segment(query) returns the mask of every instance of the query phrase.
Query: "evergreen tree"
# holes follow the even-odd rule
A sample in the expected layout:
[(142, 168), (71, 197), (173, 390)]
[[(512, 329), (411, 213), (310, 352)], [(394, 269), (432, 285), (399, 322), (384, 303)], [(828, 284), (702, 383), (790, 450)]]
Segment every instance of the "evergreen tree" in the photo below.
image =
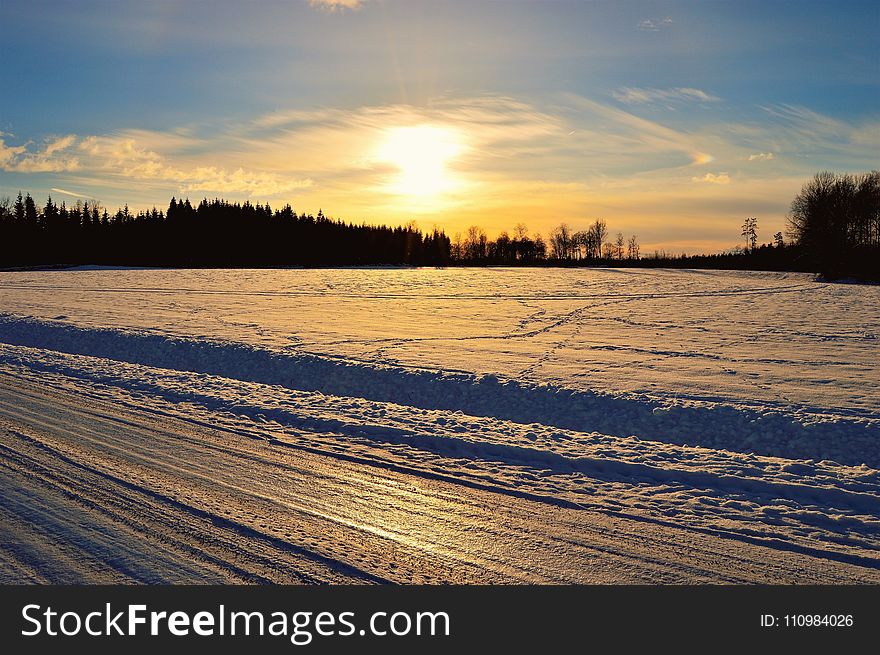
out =
[(27, 225), (36, 227), (38, 224), (38, 215), (35, 203), (29, 192), (24, 199), (24, 220)]

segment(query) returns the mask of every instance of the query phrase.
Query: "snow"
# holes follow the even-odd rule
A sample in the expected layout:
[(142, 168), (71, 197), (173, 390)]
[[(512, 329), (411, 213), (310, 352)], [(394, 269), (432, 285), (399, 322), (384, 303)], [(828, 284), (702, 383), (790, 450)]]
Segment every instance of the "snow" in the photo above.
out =
[[(573, 514), (579, 531), (602, 517), (641, 523), (647, 531), (673, 529), (675, 551), (701, 534), (725, 553), (706, 571), (680, 580), (733, 580), (735, 553), (747, 546), (771, 550), (792, 558), (818, 558), (827, 574), (862, 582), (880, 570), (880, 402), (877, 336), (880, 332), (880, 287), (825, 284), (799, 274), (700, 271), (459, 269), (349, 269), (341, 270), (93, 270), (0, 273), (0, 383), (64, 394), (238, 436), (270, 450), (272, 462), (287, 455), (330, 457), (365, 470), (444, 486), (444, 498), (486, 493), (507, 503), (535, 503)], [(445, 578), (471, 581), (514, 580), (611, 581), (597, 576), (583, 580), (565, 547), (541, 560), (554, 573), (543, 578), (524, 561), (515, 575), (508, 568), (527, 531), (514, 536), (492, 568), (484, 560), (492, 539), (478, 542), (467, 556), (443, 540), (470, 569)], [(421, 548), (437, 528), (420, 521), (395, 533), (379, 521), (370, 528), (382, 538)], [(817, 581), (830, 579), (813, 564), (804, 577), (776, 570), (752, 581)], [(628, 575), (639, 581), (668, 581), (641, 556)], [(385, 580), (396, 577), (377, 559), (357, 569)], [(462, 517), (435, 516), (457, 535)], [(210, 579), (207, 562), (192, 578)], [(672, 556), (667, 573), (685, 562)], [(193, 445), (192, 462), (207, 457)]]

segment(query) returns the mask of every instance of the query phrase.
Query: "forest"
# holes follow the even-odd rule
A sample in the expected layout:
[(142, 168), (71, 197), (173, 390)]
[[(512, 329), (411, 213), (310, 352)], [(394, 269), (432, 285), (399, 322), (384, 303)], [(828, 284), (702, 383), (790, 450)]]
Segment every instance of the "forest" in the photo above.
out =
[(166, 212), (155, 208), (134, 213), (126, 206), (112, 214), (98, 204), (78, 201), (73, 206), (57, 205), (50, 196), (42, 208), (38, 208), (29, 193), (23, 199), (20, 193), (14, 203), (0, 200), (0, 232), (3, 244), (0, 265), (7, 266), (96, 264), (103, 265), (200, 267), (386, 265), (445, 265), (449, 258), (449, 239), (439, 230), (424, 234), (413, 225), (396, 227), (361, 225), (326, 218), (320, 210), (317, 215), (296, 214), (289, 204), (277, 211), (266, 205), (203, 199), (195, 208), (189, 200), (172, 198)]

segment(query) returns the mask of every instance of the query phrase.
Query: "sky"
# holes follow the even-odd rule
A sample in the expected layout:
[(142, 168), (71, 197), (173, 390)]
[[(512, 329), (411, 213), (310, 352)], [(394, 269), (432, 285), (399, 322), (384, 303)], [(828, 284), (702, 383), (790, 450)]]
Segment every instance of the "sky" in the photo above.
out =
[(49, 194), (57, 203), (96, 199), (112, 210), (126, 203), (132, 208), (166, 207), (171, 197), (245, 199), (360, 222), (397, 224), (415, 220), (424, 230), (439, 225), (451, 236), (477, 224), (493, 236), (520, 223), (545, 236), (562, 221), (577, 230), (602, 217), (611, 233), (637, 234), (644, 251), (714, 252), (738, 245), (743, 219), (757, 216), (761, 242), (784, 228), (787, 207), (804, 182), (819, 170), (858, 172), (880, 168), (880, 3), (836, 1), (636, 2), (355, 0), (64, 2), (0, 0), (0, 197), (29, 191), (42, 203)]

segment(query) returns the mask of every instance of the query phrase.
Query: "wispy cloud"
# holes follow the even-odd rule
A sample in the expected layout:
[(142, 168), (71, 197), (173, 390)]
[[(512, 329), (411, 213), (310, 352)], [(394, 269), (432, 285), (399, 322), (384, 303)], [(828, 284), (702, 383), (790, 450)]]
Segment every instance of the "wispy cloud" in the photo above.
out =
[(701, 177), (693, 177), (690, 179), (694, 182), (712, 184), (725, 185), (730, 184), (730, 178), (728, 174), (723, 172), (717, 174), (707, 173)]
[(769, 129), (787, 142), (787, 148), (793, 150), (808, 150), (835, 148), (853, 151), (872, 150), (875, 156), (880, 149), (880, 124), (876, 116), (861, 123), (848, 122), (818, 113), (806, 107), (787, 104), (760, 107), (770, 116)]
[[(294, 179), (277, 173), (257, 170), (247, 170), (241, 167), (229, 168), (212, 165), (185, 166), (168, 162), (167, 157), (141, 146), (135, 139), (124, 136), (89, 136), (80, 141), (78, 148), (93, 158), (93, 164), (116, 175), (134, 180), (145, 181), (171, 182), (177, 184), (181, 192), (210, 192), (240, 194), (264, 197), (292, 192), (312, 185), (312, 179)], [(167, 135), (163, 139), (169, 141)]]
[[(89, 136), (82, 138), (72, 135), (47, 140), (43, 147), (34, 149), (31, 144), (8, 146), (3, 138), (7, 135), (0, 135), (0, 170), (18, 173), (65, 173), (101, 171), (108, 177), (124, 178), (136, 182), (170, 182), (176, 184), (181, 192), (214, 192), (266, 197), (295, 191), (313, 185), (310, 179), (295, 179), (273, 172), (212, 165), (198, 165), (186, 166), (170, 162), (167, 157), (146, 148), (135, 139), (127, 136)], [(90, 197), (55, 187), (53, 191), (78, 197)], [(173, 136), (164, 135), (158, 139), (165, 143), (174, 142)]]
[(732, 142), (739, 144), (744, 151), (739, 154), (741, 158), (751, 161), (773, 161), (775, 165), (800, 166), (811, 161), (816, 168), (843, 168), (876, 167), (876, 153), (880, 151), (880, 116), (876, 115), (853, 120), (845, 120), (822, 114), (806, 107), (786, 104), (760, 106), (761, 114), (751, 122), (735, 123), (719, 122), (714, 128), (717, 134)]
[(249, 171), (239, 168), (232, 170), (210, 166), (197, 168), (191, 171), (177, 173), (170, 179), (182, 183), (181, 190), (186, 192), (245, 193), (252, 197), (264, 197), (290, 193), (311, 187), (314, 183), (310, 178), (298, 179), (291, 179), (272, 173)]
[(665, 17), (661, 19), (644, 19), (638, 23), (637, 28), (640, 31), (658, 32), (671, 26), (674, 22), (671, 17)]
[(645, 104), (659, 102), (665, 103), (686, 101), (717, 102), (720, 98), (699, 89), (687, 87), (680, 87), (665, 89), (630, 87), (624, 87), (613, 92), (612, 96), (620, 102), (627, 104)]
[(627, 148), (627, 155), (631, 158), (643, 158), (646, 154), (655, 155), (667, 155), (671, 153), (685, 153), (690, 160), (682, 163), (688, 165), (700, 165), (708, 163), (715, 159), (706, 149), (702, 139), (698, 136), (674, 129), (658, 122), (646, 119), (627, 111), (578, 96), (571, 95), (571, 102), (597, 117), (607, 121), (606, 126), (597, 123), (587, 136), (603, 141), (608, 139), (609, 134), (618, 134), (621, 147)]
[(310, 6), (327, 11), (339, 11), (347, 9), (358, 9), (363, 6), (365, 0), (308, 0)]

